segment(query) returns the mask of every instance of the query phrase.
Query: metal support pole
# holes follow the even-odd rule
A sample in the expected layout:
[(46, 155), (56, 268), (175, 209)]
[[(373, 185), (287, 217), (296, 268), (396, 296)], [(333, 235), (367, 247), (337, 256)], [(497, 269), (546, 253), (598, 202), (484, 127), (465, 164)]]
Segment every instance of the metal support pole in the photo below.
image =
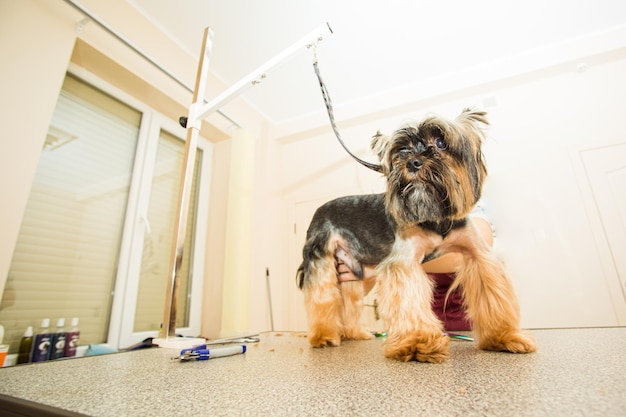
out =
[[(174, 228), (174, 238), (172, 244), (169, 273), (169, 284), (167, 288), (161, 334), (159, 338), (166, 339), (175, 336), (177, 312), (177, 306), (183, 256), (186, 233), (187, 220), (197, 144), (201, 121), (197, 123), (190, 123), (187, 127), (187, 137), (184, 150), (183, 164), (178, 197), (177, 217)], [(192, 111), (198, 103), (202, 103), (208, 75), (209, 58), (213, 40), (213, 32), (212, 28), (206, 28), (204, 32), (200, 59), (198, 65), (196, 81), (193, 97), (193, 101), (188, 120), (194, 120), (195, 116)]]

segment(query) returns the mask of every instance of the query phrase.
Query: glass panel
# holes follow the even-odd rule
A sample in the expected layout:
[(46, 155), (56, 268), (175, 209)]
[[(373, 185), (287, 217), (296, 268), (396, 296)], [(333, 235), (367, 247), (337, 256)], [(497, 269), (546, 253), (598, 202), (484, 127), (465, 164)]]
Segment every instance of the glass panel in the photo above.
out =
[(16, 352), (21, 338), (27, 326), (39, 327), (42, 318), (50, 318), (53, 329), (58, 318), (65, 318), (67, 327), (72, 317), (80, 318), (81, 344), (101, 343), (106, 341), (121, 238), (141, 118), (141, 113), (69, 75), (65, 80), (41, 155), (10, 267), (7, 284), (0, 306), (0, 321), (6, 328), (6, 342), (11, 344), (11, 353)]
[[(162, 321), (166, 289), (168, 280), (173, 233), (176, 216), (177, 204), (184, 151), (184, 141), (164, 131), (161, 131), (154, 170), (147, 216), (149, 226), (145, 233), (134, 327), (135, 332), (158, 330)], [(193, 243), (195, 232), (198, 176), (200, 171), (202, 152), (199, 148), (196, 154), (188, 217), (178, 303), (177, 327), (187, 327), (189, 322), (189, 297), (191, 289), (190, 267), (193, 263)]]

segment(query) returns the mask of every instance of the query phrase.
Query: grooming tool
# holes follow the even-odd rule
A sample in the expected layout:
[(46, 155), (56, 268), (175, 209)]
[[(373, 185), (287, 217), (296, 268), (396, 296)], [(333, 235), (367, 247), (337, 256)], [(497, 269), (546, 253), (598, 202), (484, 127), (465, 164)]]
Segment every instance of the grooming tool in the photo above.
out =
[(171, 358), (174, 359), (179, 359), (180, 361), (199, 360), (207, 360), (220, 357), (230, 356), (238, 354), (242, 354), (246, 352), (246, 346), (243, 345), (208, 349), (206, 344), (204, 344), (181, 350), (179, 357)]
[(245, 336), (241, 337), (238, 337), (219, 339), (208, 341), (207, 340), (206, 345), (231, 344), (229, 343), (258, 343), (260, 339), (259, 340), (258, 333), (254, 335)]
[(272, 303), (271, 294), (270, 281), (270, 277), (269, 268), (266, 267), (266, 277), (267, 293), (269, 308), (270, 317), (271, 331), (274, 331), (274, 324)]
[(443, 336), (447, 336), (451, 338), (456, 339), (468, 341), (474, 341), (474, 339), (472, 337), (460, 334), (459, 334), (447, 332), (443, 334), (445, 335)]

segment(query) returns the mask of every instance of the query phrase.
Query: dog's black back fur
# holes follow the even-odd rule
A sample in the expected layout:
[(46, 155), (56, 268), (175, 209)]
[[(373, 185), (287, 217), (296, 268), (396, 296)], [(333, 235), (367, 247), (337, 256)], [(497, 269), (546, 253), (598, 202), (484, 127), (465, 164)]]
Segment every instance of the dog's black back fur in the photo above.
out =
[[(303, 261), (297, 272), (297, 281), (299, 288), (303, 287), (306, 273), (305, 269), (310, 266), (313, 260), (323, 258), (326, 253), (326, 246), (332, 233), (339, 235), (346, 246), (344, 250), (354, 256), (356, 261), (352, 271), (358, 278), (363, 278), (362, 271), (362, 265), (374, 265), (379, 263), (390, 253), (396, 237), (395, 232), (397, 227), (393, 219), (385, 209), (384, 194), (367, 194), (341, 197), (327, 202), (316, 210), (307, 232), (306, 241), (303, 251)], [(445, 237), (452, 230), (466, 225), (466, 219), (452, 221), (438, 222), (424, 222), (419, 225), (425, 229)], [(427, 256), (425, 261), (433, 259), (440, 254), (433, 253)]]
[[(325, 249), (331, 233), (339, 233), (347, 246), (345, 250), (353, 255), (360, 264), (377, 264), (388, 255), (395, 240), (395, 225), (393, 220), (386, 212), (384, 202), (384, 194), (370, 194), (368, 195), (346, 196), (329, 201), (316, 210), (307, 232), (306, 242), (303, 251), (303, 261), (298, 269), (297, 276), (298, 287), (302, 288), (304, 284), (305, 268), (309, 266), (313, 260), (325, 257)], [(361, 270), (355, 270), (355, 275), (362, 279)]]

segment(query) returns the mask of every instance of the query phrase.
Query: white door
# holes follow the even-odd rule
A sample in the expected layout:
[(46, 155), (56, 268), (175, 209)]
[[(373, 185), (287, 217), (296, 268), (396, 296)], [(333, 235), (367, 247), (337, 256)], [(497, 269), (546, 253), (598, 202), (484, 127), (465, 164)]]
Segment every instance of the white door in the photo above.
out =
[(616, 145), (603, 147), (585, 151), (581, 153), (587, 176), (593, 194), (594, 200), (599, 216), (608, 252), (604, 257), (608, 260), (604, 264), (612, 266), (608, 272), (609, 281), (608, 283), (617, 316), (621, 318), (621, 325), (626, 324), (623, 322), (626, 309), (626, 142)]

